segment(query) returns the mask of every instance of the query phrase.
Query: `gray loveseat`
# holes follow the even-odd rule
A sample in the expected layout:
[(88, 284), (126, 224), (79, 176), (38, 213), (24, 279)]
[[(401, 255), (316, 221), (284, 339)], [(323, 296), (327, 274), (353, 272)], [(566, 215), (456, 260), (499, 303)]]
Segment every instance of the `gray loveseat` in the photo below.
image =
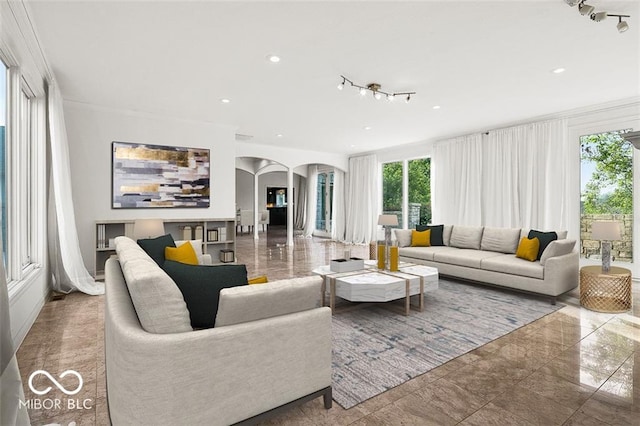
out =
[(573, 251), (575, 240), (566, 240), (567, 231), (557, 232), (558, 240), (551, 242), (544, 251), (540, 259), (533, 262), (515, 257), (519, 240), (530, 232), (526, 229), (520, 229), (445, 225), (443, 235), (443, 246), (421, 247), (411, 247), (411, 230), (395, 230), (398, 243), (400, 260), (436, 267), (441, 275), (453, 277), (549, 296), (554, 305), (556, 297), (579, 286), (579, 254)]
[(170, 425), (189, 424), (226, 425), (244, 421), (252, 424), (260, 414), (262, 419), (285, 407), (324, 395), (325, 408), (331, 407), (331, 313), (328, 307), (320, 307), (321, 278), (313, 277), (284, 280), (266, 284), (235, 287), (221, 290), (215, 328), (196, 330), (191, 329), (188, 311), (179, 289), (167, 274), (133, 241), (125, 237), (118, 237), (115, 241), (119, 259), (109, 259), (105, 267), (106, 283), (105, 338), (107, 393), (110, 416), (113, 425)]

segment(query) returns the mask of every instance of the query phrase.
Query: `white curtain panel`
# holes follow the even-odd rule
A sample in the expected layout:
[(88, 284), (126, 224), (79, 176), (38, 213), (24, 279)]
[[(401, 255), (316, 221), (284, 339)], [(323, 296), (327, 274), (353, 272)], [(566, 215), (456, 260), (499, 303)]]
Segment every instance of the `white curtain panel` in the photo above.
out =
[(532, 228), (547, 230), (562, 230), (568, 227), (568, 185), (567, 166), (570, 162), (566, 120), (553, 120), (491, 131), (488, 135), (475, 135), (435, 144), (432, 162), (433, 223)]
[(56, 85), (52, 83), (48, 89), (49, 146), (51, 153), (51, 190), (49, 204), (49, 254), (53, 279), (53, 286), (55, 290), (66, 293), (76, 290), (92, 295), (104, 294), (104, 285), (95, 281), (85, 268), (79, 246), (72, 196), (71, 176), (67, 136), (64, 118), (62, 97)]
[(307, 208), (306, 221), (304, 229), (304, 233), (306, 237), (311, 237), (315, 231), (316, 217), (317, 197), (318, 165), (308, 165), (307, 182)]
[(300, 230), (304, 230), (306, 225), (307, 201), (307, 179), (303, 176), (297, 175), (298, 182), (296, 194), (295, 207), (295, 213), (294, 228)]
[(480, 133), (438, 142), (434, 146), (431, 171), (432, 175), (431, 185), (432, 197), (432, 223), (454, 224), (470, 226), (478, 226), (482, 224), (482, 139)]
[(345, 213), (346, 218), (345, 229), (345, 242), (360, 244), (376, 240), (377, 220), (380, 206), (379, 201), (378, 175), (379, 169), (376, 155), (353, 157), (349, 159), (349, 170), (347, 178)]
[(344, 241), (345, 231), (345, 174), (342, 170), (334, 169), (333, 199), (332, 202), (332, 221), (333, 223), (331, 235), (332, 239), (336, 241)]
[[(14, 425), (21, 426), (30, 424), (27, 410), (24, 407), (20, 408), (19, 402), (24, 400), (24, 396), (23, 387), (14, 348), (11, 330), (10, 319), (10, 311), (5, 270), (2, 260), (0, 260), (0, 425)], [(0, 238), (0, 254), (2, 251), (2, 238)]]

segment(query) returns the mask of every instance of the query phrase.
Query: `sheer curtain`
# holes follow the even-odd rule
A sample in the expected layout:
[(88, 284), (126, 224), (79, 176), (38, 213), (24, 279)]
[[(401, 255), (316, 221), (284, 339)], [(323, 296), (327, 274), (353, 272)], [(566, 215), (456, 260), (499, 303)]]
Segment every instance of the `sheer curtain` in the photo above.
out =
[(305, 236), (310, 237), (312, 236), (315, 229), (317, 200), (317, 191), (318, 169), (317, 165), (308, 165), (307, 184), (307, 207), (306, 222), (304, 230)]
[[(10, 311), (5, 269), (3, 261), (0, 258), (0, 425), (12, 425), (21, 426), (30, 424), (27, 410), (24, 406), (20, 408), (19, 401), (24, 401), (24, 396), (23, 387), (14, 348), (11, 330), (10, 319)], [(2, 251), (2, 238), (0, 238), (0, 254)]]
[(349, 170), (347, 180), (345, 214), (346, 218), (345, 227), (345, 241), (352, 243), (367, 243), (376, 239), (377, 227), (377, 218), (379, 210), (378, 169), (377, 157), (373, 155), (355, 157), (349, 158)]
[(343, 241), (345, 236), (345, 198), (344, 194), (345, 190), (344, 184), (345, 178), (345, 172), (334, 168), (333, 200), (332, 201), (332, 223), (333, 221), (331, 236), (333, 240), (339, 241)]
[(544, 230), (562, 230), (568, 227), (568, 205), (569, 199), (567, 165), (570, 161), (566, 120), (552, 120), (492, 131), (486, 136), (473, 135), (439, 143), (435, 146), (432, 162), (432, 190), (434, 223), (504, 227), (538, 228)]
[(71, 182), (68, 143), (64, 119), (62, 98), (58, 88), (52, 82), (48, 89), (48, 110), (49, 144), (51, 159), (48, 227), (49, 231), (49, 254), (54, 290), (66, 293), (76, 290), (92, 295), (104, 294), (104, 285), (95, 281), (85, 268), (80, 251), (71, 191)]
[(307, 180), (305, 177), (298, 175), (298, 185), (297, 187), (295, 204), (296, 208), (295, 211), (294, 228), (300, 230), (300, 229), (304, 230), (306, 225), (307, 193)]
[(431, 181), (433, 223), (440, 223), (477, 226), (482, 224), (481, 202), (482, 198), (482, 141), (480, 133), (435, 143), (432, 160)]

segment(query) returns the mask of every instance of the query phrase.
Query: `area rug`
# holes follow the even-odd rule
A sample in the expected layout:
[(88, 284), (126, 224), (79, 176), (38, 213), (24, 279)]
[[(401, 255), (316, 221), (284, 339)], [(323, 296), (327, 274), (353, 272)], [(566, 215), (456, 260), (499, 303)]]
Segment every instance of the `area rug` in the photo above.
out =
[(494, 288), (464, 284), (440, 279), (439, 289), (426, 295), (424, 313), (412, 309), (410, 316), (404, 316), (398, 306), (404, 306), (402, 300), (385, 304), (369, 304), (351, 309), (344, 307), (333, 316), (333, 399), (347, 409), (413, 378), (559, 309), (563, 305), (551, 305), (549, 299), (499, 290)]

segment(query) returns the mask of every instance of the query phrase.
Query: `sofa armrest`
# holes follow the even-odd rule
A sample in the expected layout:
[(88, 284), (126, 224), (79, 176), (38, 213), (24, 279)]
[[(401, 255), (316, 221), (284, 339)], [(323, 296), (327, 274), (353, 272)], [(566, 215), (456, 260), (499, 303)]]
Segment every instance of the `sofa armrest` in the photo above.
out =
[(549, 283), (553, 292), (552, 296), (557, 296), (573, 289), (579, 285), (579, 255), (576, 251), (564, 255), (547, 258), (544, 268), (544, 280)]
[(108, 398), (111, 419), (114, 424), (222, 424), (231, 424), (261, 413), (331, 385), (331, 310), (324, 307), (224, 327), (174, 334), (150, 334), (141, 328), (124, 282), (119, 276), (111, 279), (107, 286), (105, 317), (105, 343)]

